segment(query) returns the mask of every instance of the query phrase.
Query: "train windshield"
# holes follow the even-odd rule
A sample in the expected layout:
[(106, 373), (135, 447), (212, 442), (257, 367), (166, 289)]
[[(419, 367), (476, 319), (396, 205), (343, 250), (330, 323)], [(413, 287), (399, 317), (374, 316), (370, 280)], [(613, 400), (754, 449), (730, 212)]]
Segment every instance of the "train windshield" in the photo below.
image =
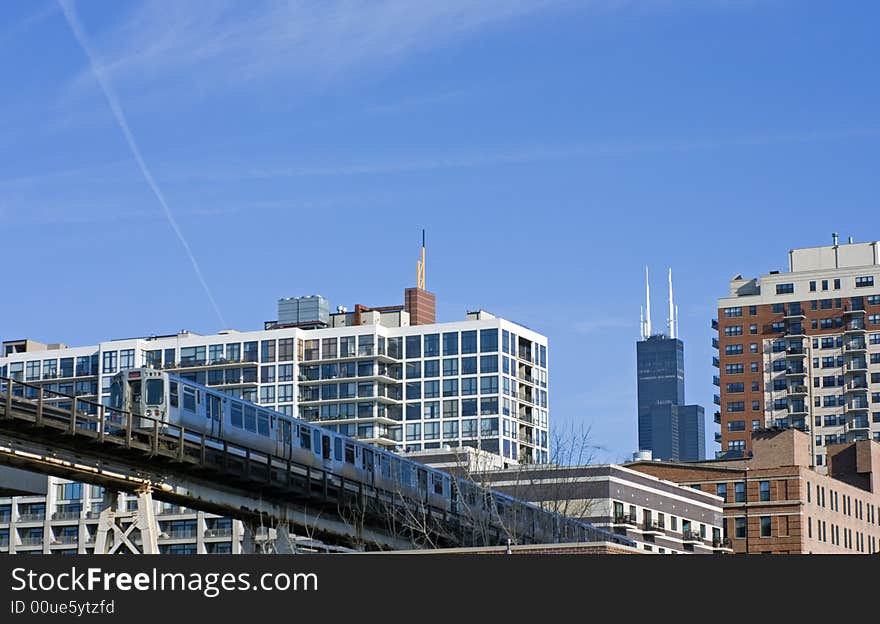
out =
[(164, 404), (164, 380), (154, 378), (146, 380), (146, 405), (155, 406)]
[(115, 409), (123, 409), (123, 388), (122, 384), (118, 378), (114, 378), (112, 382), (110, 390), (111, 394), (110, 397), (110, 406)]

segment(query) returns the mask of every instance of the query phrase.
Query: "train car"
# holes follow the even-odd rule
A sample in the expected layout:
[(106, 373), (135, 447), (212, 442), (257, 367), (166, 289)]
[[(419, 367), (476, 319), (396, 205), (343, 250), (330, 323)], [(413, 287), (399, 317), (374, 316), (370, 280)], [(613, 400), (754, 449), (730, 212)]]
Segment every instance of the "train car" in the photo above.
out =
[(110, 408), (131, 413), (133, 431), (152, 431), (158, 426), (161, 430), (179, 426), (194, 434), (205, 434), (218, 446), (224, 441), (265, 454), (326, 470), (347, 480), (378, 488), (429, 506), (439, 511), (457, 514), (480, 526), (499, 525), (508, 527), (508, 532), (531, 542), (549, 542), (586, 536), (594, 527), (479, 485), (463, 477), (453, 478), (447, 473), (309, 422), (280, 413), (249, 401), (233, 397), (173, 374), (149, 368), (135, 368), (122, 371), (112, 378)]

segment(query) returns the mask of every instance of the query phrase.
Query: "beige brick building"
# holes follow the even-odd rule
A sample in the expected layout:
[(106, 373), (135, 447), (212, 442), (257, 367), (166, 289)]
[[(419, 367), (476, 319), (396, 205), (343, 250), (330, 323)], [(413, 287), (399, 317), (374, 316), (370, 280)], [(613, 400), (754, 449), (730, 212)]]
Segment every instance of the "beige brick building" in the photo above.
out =
[(871, 554), (880, 552), (880, 469), (880, 444), (870, 440), (863, 440), (827, 447), (828, 474), (821, 474), (810, 467), (811, 450), (809, 436), (797, 429), (765, 430), (752, 431), (752, 456), (748, 458), (687, 463), (640, 461), (625, 464), (628, 468), (720, 496), (724, 501), (724, 533), (737, 554)]

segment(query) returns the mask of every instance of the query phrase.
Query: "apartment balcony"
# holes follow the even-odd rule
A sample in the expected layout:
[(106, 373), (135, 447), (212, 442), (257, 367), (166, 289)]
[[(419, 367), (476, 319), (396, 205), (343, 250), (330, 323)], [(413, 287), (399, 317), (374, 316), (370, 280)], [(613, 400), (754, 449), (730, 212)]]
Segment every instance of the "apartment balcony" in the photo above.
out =
[(714, 441), (717, 443), (721, 443), (722, 439), (722, 433), (720, 432), (715, 432), (714, 435)]
[(806, 350), (802, 347), (788, 347), (785, 351), (785, 359), (795, 359), (806, 358), (807, 356)]
[(789, 387), (788, 395), (789, 397), (806, 396), (809, 391), (808, 387), (805, 385), (793, 385)]
[(82, 515), (80, 511), (57, 511), (52, 514), (52, 520), (63, 521), (78, 520)]
[(717, 338), (713, 336), (712, 341), (712, 347), (716, 349), (720, 348), (719, 347), (719, 342)]
[(711, 327), (712, 329), (717, 331), (719, 328), (718, 320), (714, 318), (712, 319), (711, 320)]
[(221, 538), (230, 538), (232, 535), (232, 528), (207, 529), (203, 535), (206, 539)]
[(78, 544), (78, 535), (61, 535), (56, 537), (52, 540), (51, 545), (61, 545)]
[(733, 553), (732, 540), (729, 538), (723, 538), (719, 539), (713, 539), (712, 544), (712, 548), (717, 551), (724, 552)]
[(716, 368), (720, 368), (720, 361), (718, 357), (713, 355), (712, 360), (712, 366)]
[(796, 326), (794, 327), (787, 327), (783, 333), (784, 337), (792, 339), (802, 339), (806, 337), (805, 333), (802, 326)]
[(23, 547), (42, 546), (43, 542), (44, 541), (42, 537), (25, 537), (21, 539), (19, 545)]
[(805, 416), (809, 414), (809, 410), (806, 404), (800, 405), (789, 405), (787, 411), (790, 416)]
[(518, 439), (521, 442), (528, 443), (526, 444), (534, 445), (534, 438), (532, 435), (524, 434), (519, 434)]
[(793, 310), (789, 309), (785, 314), (783, 318), (786, 320), (798, 320), (805, 319), (806, 317), (801, 307), (797, 309)]
[(517, 377), (520, 381), (524, 381), (529, 384), (536, 385), (537, 383), (536, 379), (531, 375), (522, 373), (518, 373)]
[(844, 348), (847, 353), (861, 353), (867, 351), (867, 345), (862, 342), (851, 342), (845, 344)]
[(853, 418), (850, 422), (846, 423), (845, 428), (846, 431), (855, 431), (870, 430), (870, 424), (867, 418), (863, 417), (864, 418)]
[(160, 539), (167, 540), (191, 540), (196, 539), (198, 532), (194, 530), (185, 530), (173, 531), (166, 533), (160, 535)]
[(642, 526), (642, 530), (644, 534), (649, 535), (664, 535), (665, 533), (664, 527), (655, 520), (651, 520), (643, 522)]
[(682, 538), (683, 542), (688, 543), (702, 543), (702, 539), (698, 533), (694, 531), (688, 530), (682, 531)]
[(615, 515), (613, 521), (614, 524), (628, 526), (637, 527), (638, 523), (635, 514), (624, 514), (622, 515)]
[(786, 369), (786, 373), (785, 373), (787, 377), (803, 377), (806, 375), (806, 371), (801, 367), (791, 367)]
[(45, 513), (26, 513), (19, 515), (18, 522), (22, 523), (35, 522), (41, 522), (45, 521)]
[(713, 395), (713, 403), (720, 406), (721, 402), (720, 396), (718, 394), (714, 394), (716, 395)]
[(715, 411), (714, 414), (714, 421), (717, 425), (721, 423), (721, 412), (719, 411)]
[(845, 412), (866, 412), (870, 410), (868, 402), (853, 402), (848, 404), (845, 408)]
[(866, 381), (860, 381), (862, 382), (850, 383), (845, 385), (845, 393), (864, 393), (868, 391), (868, 385)]
[(868, 365), (866, 360), (862, 359), (853, 358), (845, 364), (844, 371), (845, 373), (868, 372)]
[(867, 331), (863, 321), (857, 322), (851, 322), (845, 323), (844, 328), (844, 334), (862, 334)]
[(858, 309), (852, 309), (846, 308), (843, 312), (843, 317), (848, 317), (859, 316), (859, 315), (863, 316), (866, 314), (866, 310), (864, 308)]
[(716, 375), (714, 376), (713, 377), (713, 385), (720, 387), (720, 377)]
[(519, 349), (517, 354), (519, 358), (528, 362), (533, 362), (532, 355), (530, 350), (523, 349)]

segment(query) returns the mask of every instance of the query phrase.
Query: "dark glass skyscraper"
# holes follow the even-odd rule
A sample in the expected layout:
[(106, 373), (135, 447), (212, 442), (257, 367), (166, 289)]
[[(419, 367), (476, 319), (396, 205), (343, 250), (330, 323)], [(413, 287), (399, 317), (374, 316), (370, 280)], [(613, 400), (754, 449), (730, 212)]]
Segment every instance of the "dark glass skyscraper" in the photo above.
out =
[(638, 438), (639, 450), (652, 451), (652, 458), (675, 461), (697, 461), (705, 458), (705, 434), (704, 411), (700, 405), (685, 405), (684, 376), (684, 346), (682, 341), (674, 336), (677, 331), (677, 311), (672, 302), (671, 270), (669, 277), (670, 305), (669, 334), (651, 334), (650, 317), (650, 298), (647, 296), (648, 315), (642, 321), (642, 340), (637, 342), (637, 372)]

